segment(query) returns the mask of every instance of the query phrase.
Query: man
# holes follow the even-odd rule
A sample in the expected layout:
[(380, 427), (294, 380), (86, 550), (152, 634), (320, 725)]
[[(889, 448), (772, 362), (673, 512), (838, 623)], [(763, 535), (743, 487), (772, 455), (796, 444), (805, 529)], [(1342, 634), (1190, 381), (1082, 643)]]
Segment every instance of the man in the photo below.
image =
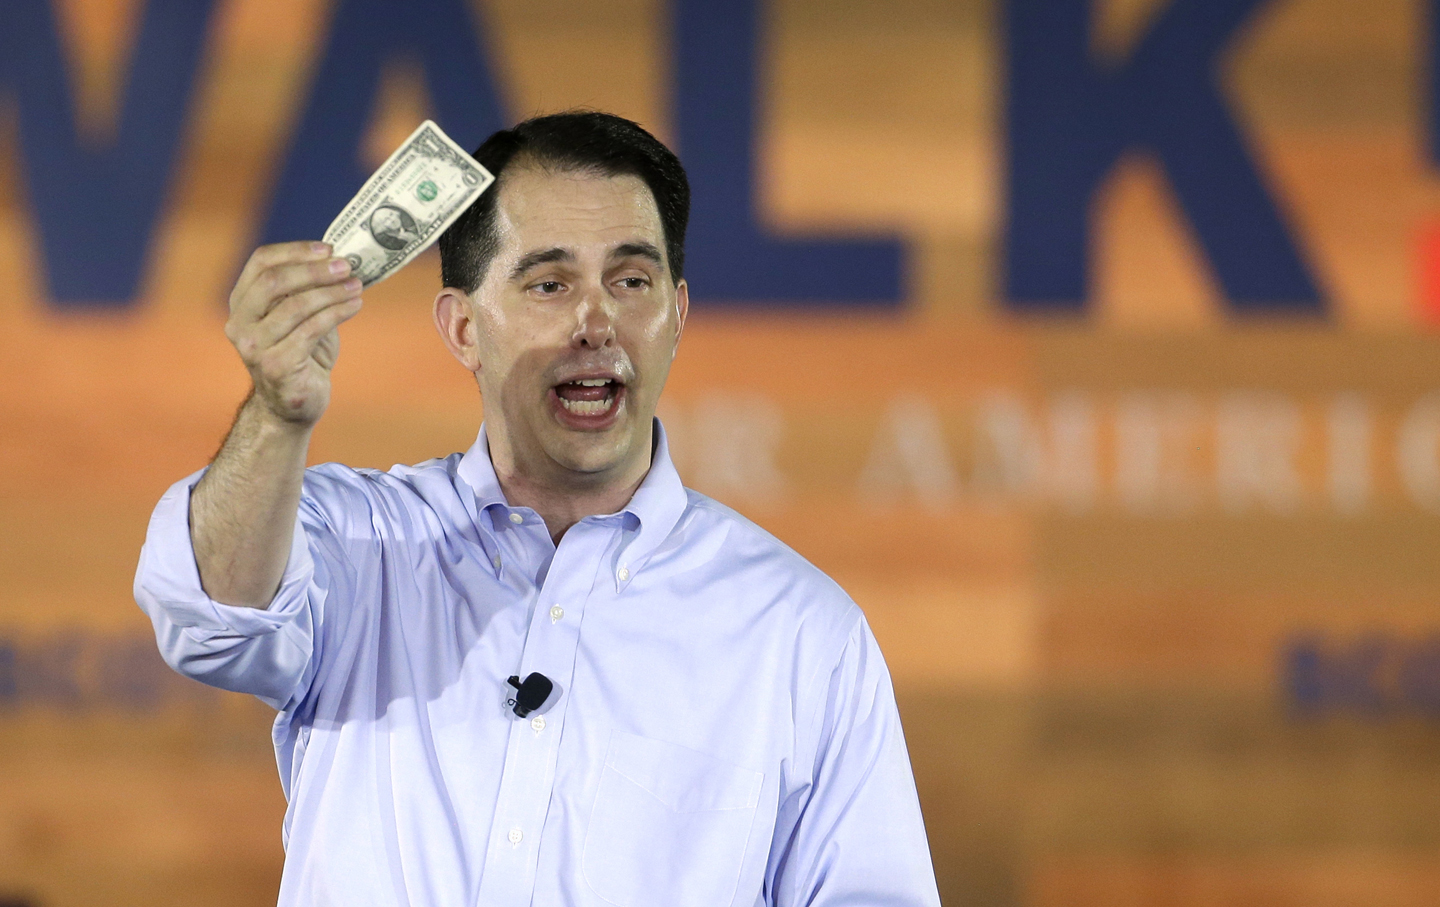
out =
[(369, 229), (376, 242), (384, 248), (393, 251), (400, 251), (420, 238), (414, 220), (409, 213), (400, 208), (389, 205), (383, 205), (374, 211), (369, 221)]
[[(227, 330), (255, 384), (211, 467), (176, 484), (156, 508), (137, 576), (136, 598), (152, 618), (163, 655), (180, 672), (223, 688), (254, 693), (280, 710), (273, 734), (288, 806), (281, 905), (366, 905), (938, 905), (924, 831), (887, 671), (861, 612), (833, 582), (743, 517), (680, 485), (654, 412), (688, 313), (688, 288), (681, 275), (689, 189), (677, 158), (636, 124), (603, 113), (572, 113), (534, 119), (490, 137), (475, 154), (498, 181), (441, 239), (443, 289), (434, 302), (434, 321), (448, 349), (477, 379), (487, 418), (469, 452), (383, 473), (331, 464), (304, 469), (309, 435), (327, 405), (338, 325), (360, 311), (359, 285), (321, 243), (263, 247), (250, 258), (234, 290)], [(506, 680), (536, 672), (555, 684), (541, 708), (523, 720), (505, 704), (516, 693)]]

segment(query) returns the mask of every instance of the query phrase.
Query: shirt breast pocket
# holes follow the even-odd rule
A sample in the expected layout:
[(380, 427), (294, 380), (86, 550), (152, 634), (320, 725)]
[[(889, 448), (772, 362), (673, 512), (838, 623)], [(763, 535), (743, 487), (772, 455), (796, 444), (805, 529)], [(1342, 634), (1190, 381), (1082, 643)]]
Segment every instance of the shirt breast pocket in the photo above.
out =
[(614, 730), (610, 740), (587, 833), (583, 859), (585, 881), (600, 898), (619, 907), (662, 907), (729, 904), (734, 897), (763, 781), (762, 774), (674, 744)]

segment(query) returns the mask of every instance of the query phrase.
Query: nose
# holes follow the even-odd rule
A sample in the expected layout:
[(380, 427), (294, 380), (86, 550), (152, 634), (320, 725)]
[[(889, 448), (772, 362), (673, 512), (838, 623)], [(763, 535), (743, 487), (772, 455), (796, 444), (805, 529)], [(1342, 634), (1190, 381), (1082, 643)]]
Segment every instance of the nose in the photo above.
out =
[(584, 294), (577, 303), (575, 327), (572, 337), (572, 346), (584, 349), (600, 349), (615, 343), (615, 324), (616, 318), (615, 301), (601, 289), (597, 287)]

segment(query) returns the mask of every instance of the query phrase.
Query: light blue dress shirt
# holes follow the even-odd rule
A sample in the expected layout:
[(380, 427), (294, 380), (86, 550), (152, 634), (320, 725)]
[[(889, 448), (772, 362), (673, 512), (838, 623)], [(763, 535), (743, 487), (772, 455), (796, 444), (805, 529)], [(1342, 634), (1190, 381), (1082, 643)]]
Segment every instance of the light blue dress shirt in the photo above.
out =
[[(201, 590), (188, 528), (188, 498), (200, 472), (171, 487), (152, 516), (136, 579), (136, 599), (153, 621), (162, 654), (177, 671), (215, 686), (257, 695), (280, 711), (272, 734), (288, 805), (280, 907), (481, 907), (487, 905), (694, 907), (718, 905), (939, 905), (926, 838), (887, 668), (860, 610), (834, 582), (748, 519), (681, 485), (657, 422), (657, 448), (647, 477), (621, 513), (583, 518), (555, 545), (535, 511), (508, 506), (494, 473), (483, 428), (470, 452), (383, 472), (329, 464), (307, 469), (292, 549), (280, 588), (268, 611), (219, 604)], [(539, 671), (556, 684), (543, 708), (522, 721), (507, 708), (507, 677)]]

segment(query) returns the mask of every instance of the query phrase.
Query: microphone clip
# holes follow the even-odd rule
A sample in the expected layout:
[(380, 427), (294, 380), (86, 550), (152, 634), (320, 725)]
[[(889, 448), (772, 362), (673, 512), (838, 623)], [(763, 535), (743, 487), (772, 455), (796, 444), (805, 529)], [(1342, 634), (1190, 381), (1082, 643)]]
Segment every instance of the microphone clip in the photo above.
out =
[(543, 705), (552, 691), (553, 683), (549, 678), (538, 672), (533, 672), (521, 681), (518, 675), (513, 675), (507, 679), (507, 683), (516, 689), (515, 696), (506, 700), (506, 705), (511, 707), (513, 711), (518, 717), (523, 718)]

